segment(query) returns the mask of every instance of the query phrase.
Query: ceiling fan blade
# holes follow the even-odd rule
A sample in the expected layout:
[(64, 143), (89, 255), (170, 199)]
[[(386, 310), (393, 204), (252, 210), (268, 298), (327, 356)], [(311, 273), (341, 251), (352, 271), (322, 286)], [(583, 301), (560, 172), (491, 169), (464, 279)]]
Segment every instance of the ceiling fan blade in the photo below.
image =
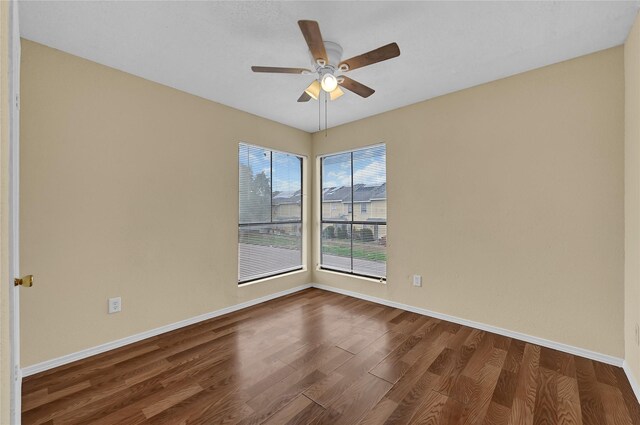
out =
[(350, 78), (345, 76), (342, 76), (338, 78), (343, 80), (339, 84), (340, 86), (362, 97), (366, 98), (373, 94), (376, 91)]
[(253, 72), (266, 73), (282, 73), (301, 74), (310, 73), (311, 71), (305, 68), (298, 68), (276, 67), (252, 66), (251, 68)]
[(322, 60), (326, 63), (328, 62), (328, 58), (318, 24), (316, 21), (306, 20), (300, 20), (298, 23), (309, 48), (313, 56), (314, 60)]
[[(351, 58), (341, 62), (339, 66), (346, 71), (356, 69), (393, 58), (400, 55), (400, 51), (398, 45), (394, 42), (363, 54)], [(346, 65), (347, 69), (344, 69), (343, 65)]]
[(303, 92), (301, 96), (298, 98), (297, 102), (308, 102), (311, 98), (311, 97), (307, 92)]

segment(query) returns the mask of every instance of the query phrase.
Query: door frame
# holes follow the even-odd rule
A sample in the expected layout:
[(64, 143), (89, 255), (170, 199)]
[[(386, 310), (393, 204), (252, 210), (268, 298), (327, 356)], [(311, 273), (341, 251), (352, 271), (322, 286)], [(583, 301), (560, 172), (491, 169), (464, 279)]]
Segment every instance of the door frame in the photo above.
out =
[(19, 241), (19, 177), (20, 173), (19, 142), (20, 61), (20, 38), (17, 0), (10, 0), (9, 9), (9, 86), (10, 105), (9, 110), (9, 201), (8, 209), (9, 217), (9, 245), (8, 249), (9, 263), (9, 280), (6, 284), (10, 285), (9, 298), (10, 334), (9, 338), (11, 354), (11, 391), (10, 395), (11, 409), (11, 423), (15, 425), (21, 425), (21, 401), (22, 375), (20, 363), (20, 288), (13, 285), (13, 279), (20, 276)]

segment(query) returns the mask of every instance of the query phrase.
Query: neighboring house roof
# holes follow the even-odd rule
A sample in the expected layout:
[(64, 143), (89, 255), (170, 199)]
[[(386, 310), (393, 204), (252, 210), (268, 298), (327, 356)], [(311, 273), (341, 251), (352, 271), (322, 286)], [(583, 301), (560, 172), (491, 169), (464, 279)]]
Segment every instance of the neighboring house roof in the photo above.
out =
[[(365, 202), (369, 202), (372, 200), (382, 200), (386, 199), (386, 183), (379, 185), (374, 185), (356, 184), (353, 188), (353, 203)], [(323, 202), (339, 201), (345, 203), (350, 203), (352, 200), (352, 191), (350, 186), (343, 186), (339, 187), (331, 187), (323, 189)]]
[[(356, 184), (353, 188), (353, 203), (369, 202), (373, 200), (386, 200), (386, 183), (379, 185), (374, 185)], [(333, 202), (350, 203), (352, 198), (352, 191), (350, 186), (341, 186), (339, 187), (329, 187), (323, 189), (323, 202)], [(301, 200), (301, 190), (296, 191), (284, 191), (274, 192), (273, 197), (273, 205), (295, 204), (299, 204)]]
[(329, 187), (323, 189), (323, 202), (327, 201), (331, 202), (332, 201), (343, 202), (346, 198), (351, 196), (351, 187), (342, 186), (340, 187)]
[(273, 192), (272, 205), (297, 204), (299, 204), (301, 200), (301, 189), (296, 191), (279, 191)]

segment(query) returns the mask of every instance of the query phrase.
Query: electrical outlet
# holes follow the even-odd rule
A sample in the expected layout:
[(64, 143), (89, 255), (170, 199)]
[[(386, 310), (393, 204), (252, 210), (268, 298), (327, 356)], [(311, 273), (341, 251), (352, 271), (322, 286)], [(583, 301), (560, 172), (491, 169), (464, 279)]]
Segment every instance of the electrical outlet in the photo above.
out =
[(420, 275), (413, 275), (413, 286), (416, 287), (421, 287), (422, 285), (422, 276)]
[(635, 329), (635, 339), (636, 345), (640, 346), (640, 325), (637, 323), (636, 322)]
[(122, 308), (122, 304), (121, 297), (117, 297), (113, 298), (109, 298), (108, 301), (108, 313), (111, 314), (115, 313), (120, 312)]

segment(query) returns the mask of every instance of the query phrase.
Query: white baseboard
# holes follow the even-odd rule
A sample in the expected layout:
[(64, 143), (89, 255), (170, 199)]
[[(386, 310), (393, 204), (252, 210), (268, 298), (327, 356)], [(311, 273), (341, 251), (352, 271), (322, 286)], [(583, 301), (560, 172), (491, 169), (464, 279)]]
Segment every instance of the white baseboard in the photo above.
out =
[(624, 360), (623, 365), (622, 367), (627, 377), (636, 397), (640, 402), (640, 385), (639, 385), (626, 360)]
[(440, 319), (512, 338), (564, 352), (597, 361), (619, 367), (623, 367), (623, 359), (577, 347), (505, 329), (429, 310), (359, 293), (321, 284), (313, 283), (312, 286), (319, 289), (330, 291), (376, 303)]
[(637, 396), (640, 394), (640, 388), (622, 359), (612, 356), (525, 334), (465, 319), (376, 297), (321, 284), (312, 283), (299, 286), (242, 303), (167, 325), (114, 341), (22, 368), (22, 378), (111, 350), (167, 332), (226, 314), (313, 287), (323, 290), (334, 292), (379, 304), (401, 309), (471, 327), (524, 341), (619, 367), (623, 367)]
[(79, 360), (114, 349), (177, 329), (239, 310), (294, 293), (311, 287), (311, 284), (305, 284), (286, 290), (245, 302), (194, 317), (170, 324), (97, 346), (22, 368), (22, 378)]

